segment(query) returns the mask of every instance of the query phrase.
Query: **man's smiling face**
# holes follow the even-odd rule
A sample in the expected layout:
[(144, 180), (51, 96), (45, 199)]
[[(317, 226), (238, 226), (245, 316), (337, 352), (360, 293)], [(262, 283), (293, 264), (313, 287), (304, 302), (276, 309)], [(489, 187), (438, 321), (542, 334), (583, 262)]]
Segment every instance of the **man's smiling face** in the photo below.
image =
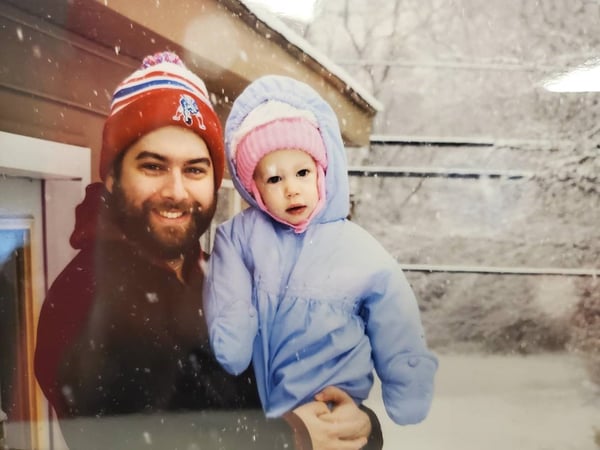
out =
[(129, 239), (135, 240), (160, 257), (167, 259), (174, 259), (189, 251), (191, 246), (197, 246), (199, 237), (206, 231), (214, 214), (216, 203), (213, 167), (208, 149), (204, 141), (195, 133), (182, 127), (169, 126), (155, 130), (141, 138), (126, 151), (117, 174), (111, 173), (107, 179), (106, 186), (112, 194), (112, 205), (116, 219)]

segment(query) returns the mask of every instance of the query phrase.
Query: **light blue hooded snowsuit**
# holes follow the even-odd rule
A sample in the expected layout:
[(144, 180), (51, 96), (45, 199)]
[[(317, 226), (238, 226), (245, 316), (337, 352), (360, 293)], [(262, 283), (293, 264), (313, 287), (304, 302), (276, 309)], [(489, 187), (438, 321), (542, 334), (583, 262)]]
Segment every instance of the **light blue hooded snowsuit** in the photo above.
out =
[[(381, 380), (384, 403), (389, 416), (398, 424), (417, 423), (425, 418), (431, 405), (437, 359), (426, 347), (416, 299), (398, 264), (369, 233), (346, 218), (349, 210), (349, 190), (346, 156), (336, 116), (330, 106), (310, 87), (287, 77), (267, 76), (255, 81), (236, 99), (226, 124), (225, 136), (228, 165), (234, 185), (251, 207), (218, 227), (204, 289), (204, 308), (211, 344), (218, 361), (232, 374), (240, 374), (253, 361), (261, 401), (267, 416), (276, 417), (308, 401), (323, 388), (330, 385), (337, 385), (360, 403), (367, 398), (373, 383), (373, 366)], [(238, 181), (235, 165), (231, 160), (231, 138), (249, 112), (266, 100), (277, 100), (315, 113), (327, 151), (326, 204), (303, 233), (296, 233), (291, 228), (276, 221), (260, 209)]]

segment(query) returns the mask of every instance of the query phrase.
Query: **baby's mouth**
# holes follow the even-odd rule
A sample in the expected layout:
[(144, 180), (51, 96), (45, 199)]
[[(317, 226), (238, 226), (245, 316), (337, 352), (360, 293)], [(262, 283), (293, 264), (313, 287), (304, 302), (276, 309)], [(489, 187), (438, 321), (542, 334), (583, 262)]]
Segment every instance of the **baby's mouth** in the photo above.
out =
[(301, 214), (306, 208), (306, 206), (304, 205), (294, 205), (286, 209), (286, 212), (293, 215)]

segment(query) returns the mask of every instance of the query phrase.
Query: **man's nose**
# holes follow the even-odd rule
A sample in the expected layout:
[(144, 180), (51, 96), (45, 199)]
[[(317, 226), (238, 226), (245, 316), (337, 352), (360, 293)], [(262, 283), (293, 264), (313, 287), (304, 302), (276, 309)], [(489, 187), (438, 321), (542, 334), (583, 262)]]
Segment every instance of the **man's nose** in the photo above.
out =
[(185, 180), (181, 171), (175, 170), (171, 170), (167, 175), (163, 186), (162, 193), (163, 197), (171, 199), (175, 201), (179, 201), (188, 198), (188, 193), (185, 184)]

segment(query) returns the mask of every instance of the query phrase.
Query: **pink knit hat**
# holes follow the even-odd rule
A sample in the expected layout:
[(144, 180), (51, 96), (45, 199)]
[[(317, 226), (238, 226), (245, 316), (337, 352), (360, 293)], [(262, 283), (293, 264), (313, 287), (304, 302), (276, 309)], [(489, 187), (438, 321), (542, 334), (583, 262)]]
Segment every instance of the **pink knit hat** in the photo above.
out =
[(327, 153), (315, 117), (310, 111), (301, 110), (282, 102), (274, 101), (268, 101), (255, 108), (244, 120), (231, 140), (232, 158), (235, 162), (237, 174), (241, 183), (248, 192), (253, 193), (253, 176), (257, 165), (264, 156), (274, 151), (284, 149), (298, 149), (307, 152), (325, 171), (327, 167)]
[(242, 185), (255, 199), (260, 208), (270, 214), (263, 202), (254, 180), (254, 174), (256, 167), (262, 158), (271, 152), (284, 149), (296, 149), (304, 151), (310, 155), (316, 163), (317, 169), (319, 201), (315, 209), (306, 222), (295, 226), (290, 224), (297, 232), (302, 232), (315, 214), (322, 209), (325, 201), (325, 172), (327, 168), (327, 152), (318, 125), (316, 118), (311, 111), (298, 109), (286, 103), (274, 100), (263, 103), (249, 113), (233, 136), (231, 144), (231, 157), (235, 164), (237, 175)]

